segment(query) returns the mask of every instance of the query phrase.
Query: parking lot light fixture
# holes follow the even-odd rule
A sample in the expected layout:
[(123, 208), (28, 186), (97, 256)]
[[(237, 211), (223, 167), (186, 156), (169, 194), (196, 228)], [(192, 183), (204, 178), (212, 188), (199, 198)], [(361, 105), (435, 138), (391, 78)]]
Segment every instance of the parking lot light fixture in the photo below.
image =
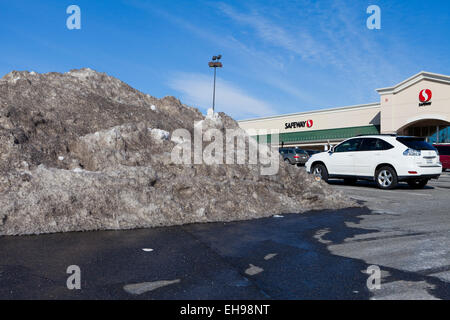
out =
[(208, 64), (210, 68), (214, 68), (214, 75), (213, 94), (213, 101), (212, 105), (213, 113), (215, 110), (215, 96), (216, 78), (216, 69), (218, 68), (222, 68), (223, 66), (221, 62), (219, 61), (222, 57), (222, 55), (216, 55), (218, 56), (213, 56), (212, 59)]

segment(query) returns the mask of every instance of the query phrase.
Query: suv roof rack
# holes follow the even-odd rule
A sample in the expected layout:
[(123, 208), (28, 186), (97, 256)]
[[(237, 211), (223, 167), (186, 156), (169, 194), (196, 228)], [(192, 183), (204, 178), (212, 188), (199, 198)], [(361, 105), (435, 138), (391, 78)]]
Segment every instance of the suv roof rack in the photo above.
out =
[(357, 137), (364, 136), (390, 136), (395, 137), (399, 135), (396, 134), (359, 134), (361, 135), (357, 135)]

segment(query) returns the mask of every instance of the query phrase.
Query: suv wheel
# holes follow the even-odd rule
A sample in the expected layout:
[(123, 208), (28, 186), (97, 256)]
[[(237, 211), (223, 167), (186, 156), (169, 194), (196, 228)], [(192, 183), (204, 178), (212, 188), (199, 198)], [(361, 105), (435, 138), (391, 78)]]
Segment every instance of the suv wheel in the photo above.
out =
[(284, 162), (287, 164), (292, 164), (290, 160), (287, 158), (283, 160), (285, 161)]
[(396, 187), (398, 183), (398, 179), (397, 175), (395, 171), (392, 167), (386, 166), (384, 166), (377, 170), (375, 177), (375, 180), (377, 184), (378, 187), (382, 189), (392, 189)]
[(413, 188), (418, 189), (424, 188), (428, 182), (430, 180), (426, 179), (420, 179), (416, 180), (413, 180), (407, 181), (408, 185)]
[(319, 177), (326, 182), (328, 181), (328, 172), (326, 167), (322, 164), (317, 164), (313, 166), (312, 172), (314, 175)]

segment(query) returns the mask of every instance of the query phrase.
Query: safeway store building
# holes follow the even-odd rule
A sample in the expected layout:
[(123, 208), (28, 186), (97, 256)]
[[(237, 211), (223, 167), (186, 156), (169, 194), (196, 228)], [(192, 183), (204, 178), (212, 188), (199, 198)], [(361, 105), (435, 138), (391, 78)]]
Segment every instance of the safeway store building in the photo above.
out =
[[(244, 129), (249, 130), (272, 129), (279, 130), (279, 143), (285, 146), (299, 146), (306, 149), (315, 149), (326, 150), (346, 139), (354, 136), (366, 134), (394, 134), (418, 136), (422, 137), (433, 143), (450, 143), (450, 76), (443, 75), (426, 72), (421, 72), (392, 87), (376, 89), (380, 96), (380, 102), (361, 105), (319, 110), (320, 111), (305, 112), (239, 121), (239, 125)], [(269, 134), (266, 140), (271, 141), (271, 137)]]

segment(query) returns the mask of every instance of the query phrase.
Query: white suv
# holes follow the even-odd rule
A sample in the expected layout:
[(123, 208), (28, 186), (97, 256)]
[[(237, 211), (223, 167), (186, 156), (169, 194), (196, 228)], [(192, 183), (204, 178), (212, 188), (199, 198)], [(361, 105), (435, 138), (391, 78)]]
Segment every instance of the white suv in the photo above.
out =
[(413, 188), (423, 188), (430, 179), (438, 179), (442, 171), (442, 165), (439, 161), (439, 155), (436, 149), (421, 138), (391, 135), (371, 135), (369, 136), (361, 136), (349, 139), (336, 146), (332, 150), (313, 155), (306, 163), (306, 171), (319, 176), (326, 181), (330, 178), (338, 178), (343, 179), (348, 183), (353, 183), (360, 179), (375, 181), (381, 189), (391, 189), (396, 187), (399, 181), (405, 181)]

